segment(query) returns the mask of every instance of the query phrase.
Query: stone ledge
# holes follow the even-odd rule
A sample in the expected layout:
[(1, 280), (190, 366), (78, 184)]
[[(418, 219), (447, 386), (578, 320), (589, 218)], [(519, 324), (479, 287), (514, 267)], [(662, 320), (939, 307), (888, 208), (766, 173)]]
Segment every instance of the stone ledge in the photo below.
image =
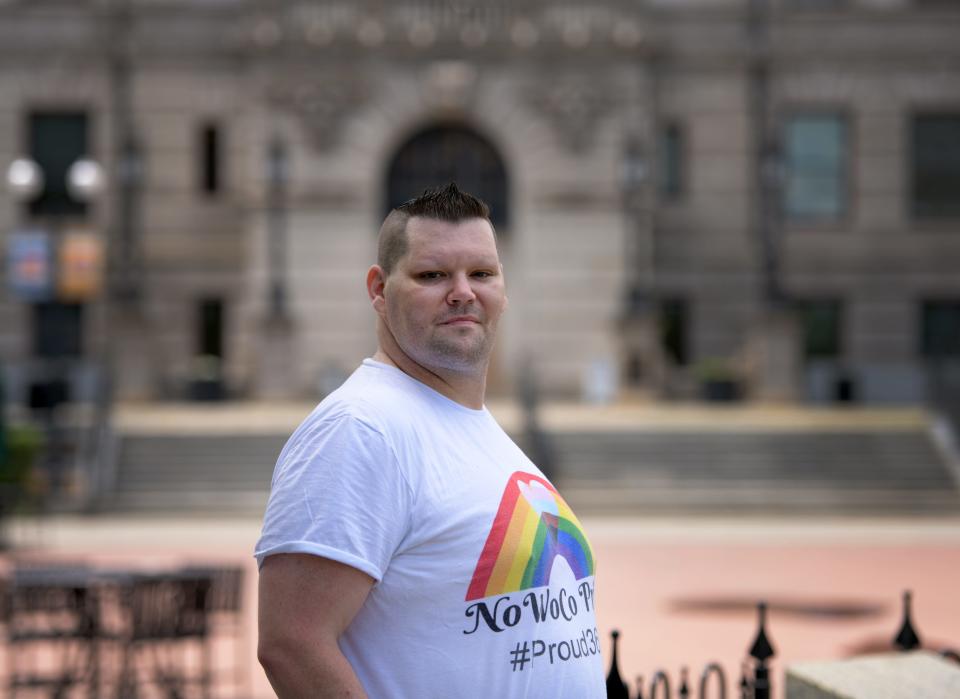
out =
[(860, 657), (847, 660), (803, 663), (791, 666), (786, 673), (786, 699), (908, 699), (960, 697), (960, 665), (929, 651), (910, 652)]

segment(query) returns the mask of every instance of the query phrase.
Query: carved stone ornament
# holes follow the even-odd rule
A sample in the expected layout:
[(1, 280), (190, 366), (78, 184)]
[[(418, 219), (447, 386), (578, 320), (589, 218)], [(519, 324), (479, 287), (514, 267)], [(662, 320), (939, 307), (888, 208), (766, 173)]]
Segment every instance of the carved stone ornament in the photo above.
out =
[(478, 74), (476, 67), (464, 61), (454, 60), (445, 60), (432, 63), (426, 71), (423, 86), (424, 101), (437, 109), (467, 111), (475, 93)]
[(532, 108), (547, 120), (560, 142), (571, 152), (580, 153), (588, 149), (592, 143), (596, 130), (602, 118), (613, 111), (615, 98), (613, 88), (604, 81), (580, 76), (562, 76), (555, 79), (539, 80), (528, 92), (528, 100)]
[(267, 86), (267, 100), (274, 106), (297, 117), (309, 143), (319, 152), (329, 152), (339, 144), (345, 122), (368, 100), (370, 91), (368, 81), (364, 76), (353, 72), (348, 79), (333, 74), (302, 76), (298, 79), (288, 77), (283, 81)]

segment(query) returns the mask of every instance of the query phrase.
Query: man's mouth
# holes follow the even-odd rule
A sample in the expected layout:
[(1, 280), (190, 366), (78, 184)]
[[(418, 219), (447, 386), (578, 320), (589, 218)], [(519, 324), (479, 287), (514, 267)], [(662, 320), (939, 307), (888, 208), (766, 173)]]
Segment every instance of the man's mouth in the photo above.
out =
[(458, 325), (477, 324), (480, 322), (478, 318), (474, 316), (457, 316), (446, 320), (441, 323), (443, 325)]

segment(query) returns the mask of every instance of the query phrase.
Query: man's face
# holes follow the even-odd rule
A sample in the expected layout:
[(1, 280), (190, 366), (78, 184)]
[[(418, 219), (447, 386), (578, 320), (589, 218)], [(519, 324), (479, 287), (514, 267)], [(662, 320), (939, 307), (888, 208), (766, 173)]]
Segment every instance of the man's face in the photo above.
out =
[(385, 282), (382, 301), (375, 301), (375, 307), (402, 351), (415, 362), (430, 370), (443, 370), (464, 373), (477, 373), (485, 369), (493, 344), (498, 320), (506, 305), (505, 286), (492, 228), (487, 220), (476, 218), (455, 223), (413, 216), (407, 223), (407, 252), (397, 263)]

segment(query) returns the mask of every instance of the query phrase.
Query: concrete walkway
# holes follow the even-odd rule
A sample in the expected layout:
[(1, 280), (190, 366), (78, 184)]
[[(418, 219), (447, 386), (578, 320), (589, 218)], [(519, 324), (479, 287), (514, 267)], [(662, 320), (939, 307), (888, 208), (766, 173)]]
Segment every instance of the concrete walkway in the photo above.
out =
[[(708, 661), (717, 661), (735, 673), (756, 632), (755, 602), (763, 598), (771, 604), (768, 631), (778, 653), (774, 664), (778, 690), (783, 690), (782, 669), (792, 662), (843, 657), (888, 643), (898, 628), (901, 591), (913, 589), (915, 620), (922, 639), (933, 647), (960, 646), (960, 601), (956, 594), (956, 580), (960, 578), (960, 519), (892, 520), (689, 519), (587, 518), (583, 521), (598, 558), (597, 588), (599, 627), (605, 637), (613, 627), (621, 630), (621, 669), (632, 682), (638, 673), (648, 678), (660, 667), (677, 677), (680, 666), (689, 666), (694, 679)], [(2, 557), (8, 566), (13, 557), (84, 560), (99, 564), (159, 567), (184, 563), (242, 563), (246, 568), (244, 653), (249, 671), (249, 698), (264, 699), (274, 696), (255, 659), (255, 614), (256, 570), (251, 554), (260, 526), (259, 518), (141, 517), (58, 517), (44, 520), (18, 519), (6, 524), (7, 540), (14, 548)]]
[[(788, 430), (877, 430), (918, 429), (930, 424), (931, 415), (921, 408), (836, 408), (744, 403), (710, 405), (697, 403), (677, 404), (622, 402), (609, 405), (597, 405), (569, 402), (547, 402), (540, 407), (539, 419), (546, 430), (606, 431), (627, 430)], [(227, 402), (223, 403), (179, 403), (119, 404), (115, 411), (115, 427), (122, 432), (141, 434), (187, 434), (243, 431), (247, 433), (291, 432), (313, 408), (314, 403)], [(510, 400), (491, 400), (487, 406), (507, 432), (517, 432), (523, 428), (523, 414), (519, 404)]]

